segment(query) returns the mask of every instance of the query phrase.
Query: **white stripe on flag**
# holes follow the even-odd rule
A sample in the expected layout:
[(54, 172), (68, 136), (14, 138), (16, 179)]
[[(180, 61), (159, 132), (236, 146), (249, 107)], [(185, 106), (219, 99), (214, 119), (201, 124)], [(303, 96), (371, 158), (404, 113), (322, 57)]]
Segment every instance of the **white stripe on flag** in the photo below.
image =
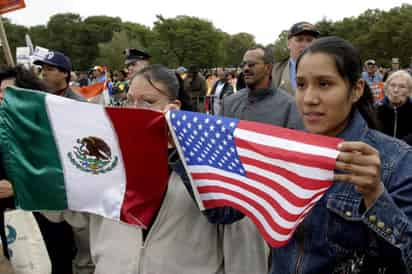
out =
[[(107, 116), (103, 106), (87, 103), (76, 102), (76, 101), (56, 96), (46, 96), (46, 105), (50, 122), (60, 155), (61, 163), (62, 163), (69, 209), (94, 213), (103, 216), (114, 219), (120, 219), (120, 212), (124, 197), (126, 186), (125, 169), (119, 145), (117, 140), (117, 136), (113, 129), (111, 122)], [(81, 170), (71, 162), (68, 153), (73, 153), (74, 146), (79, 146), (77, 140), (90, 136), (97, 137), (103, 139), (110, 148), (112, 157), (118, 156), (118, 162), (116, 167), (109, 172), (95, 175)]]
[(333, 180), (333, 171), (328, 170), (319, 168), (306, 166), (299, 164), (282, 160), (271, 158), (260, 154), (250, 150), (239, 147), (237, 149), (239, 156), (254, 159), (270, 165), (276, 166), (285, 169), (298, 175), (302, 177), (306, 177), (310, 179), (319, 180)]
[[(236, 174), (211, 167), (199, 166), (189, 166), (189, 169), (192, 174), (201, 173), (208, 173), (217, 174), (244, 183), (261, 191), (266, 193), (279, 203), (284, 209), (292, 214), (299, 214), (302, 208), (294, 205), (284, 197), (273, 189), (259, 182)], [(308, 194), (307, 196), (312, 196), (323, 191), (317, 191), (307, 190)], [(197, 187), (199, 182), (201, 180), (193, 180)]]
[(252, 213), (263, 227), (268, 234), (275, 240), (281, 242), (288, 240), (291, 236), (292, 235), (292, 231), (287, 234), (288, 235), (281, 234), (273, 230), (272, 228), (267, 222), (264, 216), (256, 209), (251, 205), (235, 197), (222, 193), (203, 193), (205, 194), (200, 194), (201, 199), (204, 200), (227, 200), (235, 203), (243, 207)]
[(281, 185), (283, 187), (287, 189), (300, 199), (306, 199), (310, 198), (315, 194), (322, 192), (328, 189), (328, 187), (319, 189), (319, 190), (314, 191), (316, 190), (305, 189), (284, 177), (280, 175), (252, 165), (248, 165), (244, 164), (243, 166), (244, 166), (247, 172), (251, 172), (255, 174), (263, 177), (271, 181), (275, 184)]
[[(254, 201), (265, 209), (267, 214), (269, 215), (272, 220), (280, 226), (285, 229), (291, 229), (295, 225), (295, 221), (289, 221), (285, 219), (281, 215), (270, 203), (260, 196), (257, 195), (238, 186), (220, 181), (214, 180), (197, 180), (196, 183), (199, 187), (220, 187), (240, 194), (247, 197)], [(304, 211), (306, 207), (303, 207), (296, 211), (294, 215), (299, 215)], [(231, 194), (226, 193), (224, 194), (232, 196)], [(293, 213), (284, 208), (287, 211), (292, 214)]]
[(312, 145), (306, 144), (299, 142), (276, 137), (259, 133), (252, 131), (236, 128), (233, 135), (237, 138), (250, 142), (281, 149), (286, 149), (290, 151), (297, 152), (303, 152), (310, 155), (329, 157), (335, 160), (339, 152), (336, 150), (328, 148)]

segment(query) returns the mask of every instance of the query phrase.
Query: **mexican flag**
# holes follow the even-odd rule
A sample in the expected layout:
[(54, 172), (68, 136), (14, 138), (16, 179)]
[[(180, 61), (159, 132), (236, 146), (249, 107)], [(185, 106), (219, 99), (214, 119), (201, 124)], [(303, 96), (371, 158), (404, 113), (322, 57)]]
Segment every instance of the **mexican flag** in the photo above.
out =
[(158, 112), (147, 110), (119, 108), (108, 108), (98, 105), (80, 102), (41, 92), (12, 87), (5, 90), (5, 97), (0, 107), (0, 148), (7, 177), (12, 182), (15, 194), (16, 206), (26, 210), (62, 210), (66, 209), (97, 214), (108, 218), (146, 227), (150, 224), (159, 209), (168, 182), (167, 145), (167, 128), (164, 115)]

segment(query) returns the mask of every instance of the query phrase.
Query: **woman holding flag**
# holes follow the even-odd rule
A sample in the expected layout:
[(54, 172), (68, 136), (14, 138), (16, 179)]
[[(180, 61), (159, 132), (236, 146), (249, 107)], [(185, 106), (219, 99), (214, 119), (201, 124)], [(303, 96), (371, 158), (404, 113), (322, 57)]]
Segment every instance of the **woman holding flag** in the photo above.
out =
[[(169, 182), (161, 206), (154, 220), (146, 230), (91, 214), (89, 215), (90, 241), (91, 252), (96, 268), (95, 273), (133, 273), (204, 274), (225, 274), (225, 264), (235, 263), (240, 264), (244, 261), (250, 261), (254, 259), (255, 263), (244, 267), (244, 274), (267, 272), (267, 261), (259, 259), (257, 254), (252, 254), (247, 258), (242, 258), (229, 262), (224, 261), (224, 254), (219, 226), (208, 222), (207, 218), (201, 213), (193, 201), (183, 182), (188, 179), (174, 147), (170, 143), (169, 148)], [(162, 65), (150, 65), (138, 72), (131, 80), (126, 107), (141, 108), (164, 112), (173, 109), (181, 109), (190, 110), (190, 98), (184, 93), (182, 83), (176, 74)], [(64, 217), (72, 224), (77, 222), (81, 225), (83, 213), (65, 212)], [(238, 244), (239, 249), (253, 244), (246, 241)]]
[[(326, 37), (318, 40), (305, 49), (297, 61), (297, 81), (296, 102), (306, 128), (311, 133), (336, 137), (344, 139), (338, 146), (339, 154), (337, 158), (334, 179), (334, 183), (306, 217), (288, 243), (280, 248), (272, 248), (272, 269), (270, 273), (284, 274), (289, 273), (412, 273), (412, 149), (402, 142), (389, 137), (376, 131), (377, 125), (372, 95), (367, 85), (361, 78), (362, 67), (358, 51), (345, 40), (335, 37)], [(241, 217), (237, 211), (228, 207), (223, 207), (206, 211), (210, 221), (214, 223), (232, 223)]]

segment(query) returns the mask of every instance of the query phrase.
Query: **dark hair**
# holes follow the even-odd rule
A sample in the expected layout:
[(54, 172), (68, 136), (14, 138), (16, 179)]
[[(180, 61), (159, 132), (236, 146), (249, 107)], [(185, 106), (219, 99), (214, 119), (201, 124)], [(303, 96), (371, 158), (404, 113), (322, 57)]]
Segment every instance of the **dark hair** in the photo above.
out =
[(15, 67), (0, 67), (0, 82), (6, 79), (13, 78), (15, 79), (15, 86), (23, 88), (43, 91), (50, 92), (50, 89), (46, 83), (38, 78), (33, 71), (27, 69), (22, 66)]
[(263, 60), (265, 64), (273, 64), (274, 58), (272, 49), (269, 47), (258, 46), (250, 48), (246, 51), (255, 50), (261, 49), (264, 53)]
[[(316, 40), (303, 51), (296, 61), (296, 71), (298, 70), (298, 66), (303, 56), (309, 53), (323, 53), (329, 55), (334, 59), (337, 71), (342, 78), (348, 81), (351, 89), (353, 88), (361, 77), (362, 69), (362, 64), (359, 51), (344, 39), (337, 37), (325, 37)], [(369, 127), (373, 129), (379, 129), (379, 124), (375, 108), (373, 95), (367, 83), (365, 83), (363, 95), (353, 106), (358, 110), (366, 121)]]
[(121, 77), (127, 78), (128, 73), (125, 71), (124, 70), (120, 70), (119, 73), (123, 76)]
[[(145, 67), (136, 73), (131, 80), (131, 82), (138, 76), (142, 76), (148, 81), (151, 86), (160, 92), (168, 96), (169, 100), (178, 100), (182, 103), (181, 110), (192, 110), (190, 102), (190, 98), (188, 94), (184, 91), (183, 82), (182, 78), (173, 71), (162, 65), (158, 64), (153, 64)], [(163, 90), (158, 88), (155, 83), (159, 83), (163, 85), (167, 90)]]

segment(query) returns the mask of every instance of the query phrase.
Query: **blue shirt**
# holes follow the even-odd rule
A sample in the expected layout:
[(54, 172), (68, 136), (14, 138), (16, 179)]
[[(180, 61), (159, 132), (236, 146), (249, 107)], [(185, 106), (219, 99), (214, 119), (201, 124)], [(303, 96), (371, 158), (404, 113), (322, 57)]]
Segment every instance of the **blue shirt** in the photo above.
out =
[(375, 74), (371, 76), (367, 73), (369, 72), (364, 71), (363, 73), (362, 71), (362, 79), (366, 81), (369, 84), (370, 88), (373, 84), (378, 83), (383, 81), (383, 78), (379, 72), (375, 72)]
[(289, 60), (289, 68), (290, 82), (293, 89), (296, 90), (297, 86), (296, 79), (296, 61), (291, 58)]

